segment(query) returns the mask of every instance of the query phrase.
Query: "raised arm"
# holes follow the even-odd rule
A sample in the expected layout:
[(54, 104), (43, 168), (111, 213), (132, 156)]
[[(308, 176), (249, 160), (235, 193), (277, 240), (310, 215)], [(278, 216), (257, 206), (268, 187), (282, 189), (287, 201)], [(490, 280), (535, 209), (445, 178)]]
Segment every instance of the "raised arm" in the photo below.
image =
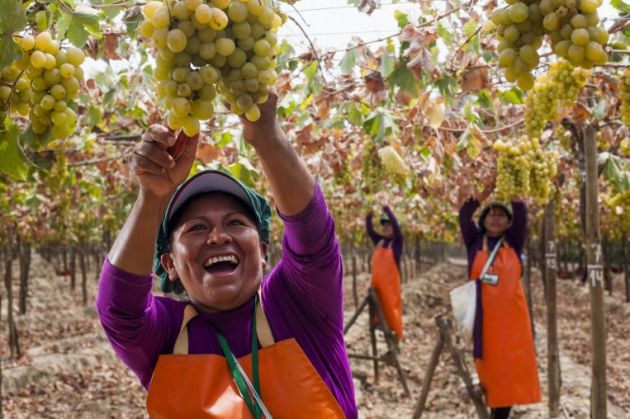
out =
[(480, 232), (473, 219), (473, 215), (474, 213), (480, 205), (479, 201), (473, 198), (470, 198), (459, 208), (459, 224), (463, 239), (467, 248), (469, 248), (480, 234)]
[(273, 91), (266, 102), (260, 106), (261, 116), (257, 122), (249, 122), (246, 118), (242, 117), (244, 139), (253, 146), (261, 160), (264, 171), (269, 180), (278, 210), (287, 217), (299, 214), (307, 207), (313, 195), (315, 181), (304, 163), (290, 144), (276, 119), (276, 108), (278, 97)]
[[(139, 193), (129, 216), (111, 249), (100, 276), (96, 305), (100, 320), (108, 337), (119, 356), (139, 377), (144, 386), (148, 385), (158, 355), (174, 344), (170, 340), (181, 321), (181, 310), (168, 310), (165, 306), (169, 302), (155, 298), (151, 293), (154, 246), (160, 224), (168, 202), (177, 185), (184, 181), (193, 163), (198, 138), (190, 138), (182, 135), (178, 138), (165, 127), (152, 126), (134, 148), (130, 161), (140, 187)], [(184, 147), (176, 162), (166, 149), (177, 144), (177, 148)]]
[(366, 231), (368, 235), (373, 242), (375, 246), (379, 241), (383, 239), (383, 237), (374, 230), (372, 221), (373, 215), (372, 211), (366, 215)]
[(526, 239), (528, 224), (528, 220), (527, 207), (523, 201), (517, 201), (513, 200), (512, 203), (513, 217), (512, 224), (505, 234), (508, 241), (515, 249), (520, 256), (522, 254)]

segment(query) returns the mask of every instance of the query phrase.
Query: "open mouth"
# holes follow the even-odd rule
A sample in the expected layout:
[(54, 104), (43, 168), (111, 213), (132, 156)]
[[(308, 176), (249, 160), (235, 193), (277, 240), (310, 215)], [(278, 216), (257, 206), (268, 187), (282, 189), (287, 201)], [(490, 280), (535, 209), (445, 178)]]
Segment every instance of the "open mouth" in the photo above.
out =
[(209, 258), (204, 265), (204, 269), (210, 274), (219, 276), (231, 274), (237, 268), (239, 264), (239, 260), (236, 256), (232, 254), (227, 255), (215, 256)]

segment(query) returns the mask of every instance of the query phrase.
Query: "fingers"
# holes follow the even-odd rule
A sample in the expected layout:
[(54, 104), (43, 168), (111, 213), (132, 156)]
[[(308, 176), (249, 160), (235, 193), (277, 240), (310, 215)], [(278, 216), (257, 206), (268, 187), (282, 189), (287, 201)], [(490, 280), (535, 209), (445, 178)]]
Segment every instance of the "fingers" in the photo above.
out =
[(162, 148), (166, 148), (170, 147), (174, 145), (177, 139), (174, 132), (165, 126), (155, 124), (150, 126), (146, 133), (142, 136), (142, 142), (159, 144)]
[(194, 137), (189, 137), (182, 132), (178, 135), (178, 145), (181, 140), (182, 144), (180, 148), (180, 153), (177, 157), (176, 162), (177, 165), (190, 165), (194, 160), (196, 156), (197, 147), (199, 139), (199, 134), (192, 136)]
[(156, 143), (143, 141), (134, 148), (132, 159), (145, 159), (150, 161), (163, 168), (167, 169), (173, 167), (175, 163), (174, 159), (166, 150)]

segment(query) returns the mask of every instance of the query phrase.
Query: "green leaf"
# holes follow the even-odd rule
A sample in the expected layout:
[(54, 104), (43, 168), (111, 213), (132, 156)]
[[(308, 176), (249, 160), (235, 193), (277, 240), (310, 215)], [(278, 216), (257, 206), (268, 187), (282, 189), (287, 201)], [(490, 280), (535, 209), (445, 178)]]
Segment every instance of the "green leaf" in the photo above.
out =
[(618, 10), (626, 13), (630, 13), (630, 6), (629, 4), (622, 0), (611, 0), (610, 5), (611, 3), (611, 6)]
[(472, 19), (467, 22), (464, 26), (463, 31), (464, 29), (464, 34), (468, 37), (472, 35), (477, 29), (478, 24), (476, 20)]
[(382, 74), (385, 78), (389, 77), (394, 70), (395, 68), (396, 62), (395, 58), (391, 55), (385, 50), (381, 58), (381, 68), (380, 70)]
[(235, 177), (245, 184), (250, 187), (256, 187), (255, 183), (260, 175), (256, 169), (252, 165), (246, 157), (239, 156), (239, 161), (231, 165), (227, 166), (227, 170)]
[(598, 154), (598, 165), (602, 170), (602, 174), (613, 187), (617, 193), (623, 192), (630, 187), (630, 164), (625, 163), (625, 160), (608, 152), (603, 152)]
[(447, 45), (451, 45), (453, 43), (454, 39), (454, 35), (449, 30), (444, 27), (441, 22), (439, 22), (437, 28), (437, 33), (440, 37)]
[(19, 134), (19, 129), (8, 117), (5, 121), (5, 130), (0, 132), (0, 171), (17, 180), (26, 180), (30, 167), (33, 165), (24, 154), (18, 142)]
[(218, 148), (222, 148), (233, 141), (233, 136), (230, 132), (226, 131), (219, 131), (215, 136), (215, 144)]
[(20, 49), (17, 46), (13, 41), (11, 35), (7, 34), (7, 35), (0, 36), (0, 70), (1, 70), (9, 66), (14, 61), (20, 57), (21, 55)]
[[(10, 37), (13, 32), (20, 31), (23, 29), (26, 23), (26, 18), (21, 1), (13, 0), (2, 0), (0, 3), (0, 32), (4, 37), (8, 36), (8, 40), (11, 41)], [(3, 43), (8, 41), (3, 39)]]
[(303, 72), (305, 76), (308, 83), (310, 83), (314, 78), (317, 72), (317, 62), (313, 60), (310, 65), (304, 68)]
[(356, 64), (358, 58), (358, 54), (355, 49), (350, 49), (352, 50), (347, 51), (340, 63), (340, 68), (342, 72), (346, 74), (351, 73)]
[(410, 23), (409, 19), (407, 14), (398, 10), (396, 10), (394, 14), (394, 16), (396, 20), (398, 25), (401, 29), (403, 28)]
[(523, 104), (523, 94), (521, 90), (513, 87), (509, 90), (505, 91), (500, 94), (502, 101), (507, 103), (512, 104), (518, 105)]
[(419, 86), (418, 81), (411, 71), (407, 68), (405, 64), (401, 62), (399, 62), (395, 69), (389, 77), (389, 81), (396, 86), (413, 95), (417, 95)]
[(102, 37), (100, 30), (100, 20), (98, 16), (85, 13), (74, 13), (70, 14), (64, 11), (61, 15), (57, 23), (59, 33), (63, 36), (65, 35), (70, 42), (79, 48), (83, 48), (90, 34), (98, 38)]
[(592, 115), (595, 120), (601, 120), (605, 117), (606, 109), (606, 101), (602, 98), (593, 109), (592, 111)]

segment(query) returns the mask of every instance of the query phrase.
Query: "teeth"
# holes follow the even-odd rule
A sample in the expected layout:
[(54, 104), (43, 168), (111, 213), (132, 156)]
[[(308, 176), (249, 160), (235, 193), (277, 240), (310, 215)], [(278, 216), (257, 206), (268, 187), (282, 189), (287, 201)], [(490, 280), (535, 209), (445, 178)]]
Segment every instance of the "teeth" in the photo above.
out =
[(204, 267), (208, 267), (220, 262), (229, 262), (234, 264), (238, 264), (238, 260), (235, 255), (222, 255), (224, 256), (219, 256), (213, 257), (209, 259), (208, 260), (204, 266)]

